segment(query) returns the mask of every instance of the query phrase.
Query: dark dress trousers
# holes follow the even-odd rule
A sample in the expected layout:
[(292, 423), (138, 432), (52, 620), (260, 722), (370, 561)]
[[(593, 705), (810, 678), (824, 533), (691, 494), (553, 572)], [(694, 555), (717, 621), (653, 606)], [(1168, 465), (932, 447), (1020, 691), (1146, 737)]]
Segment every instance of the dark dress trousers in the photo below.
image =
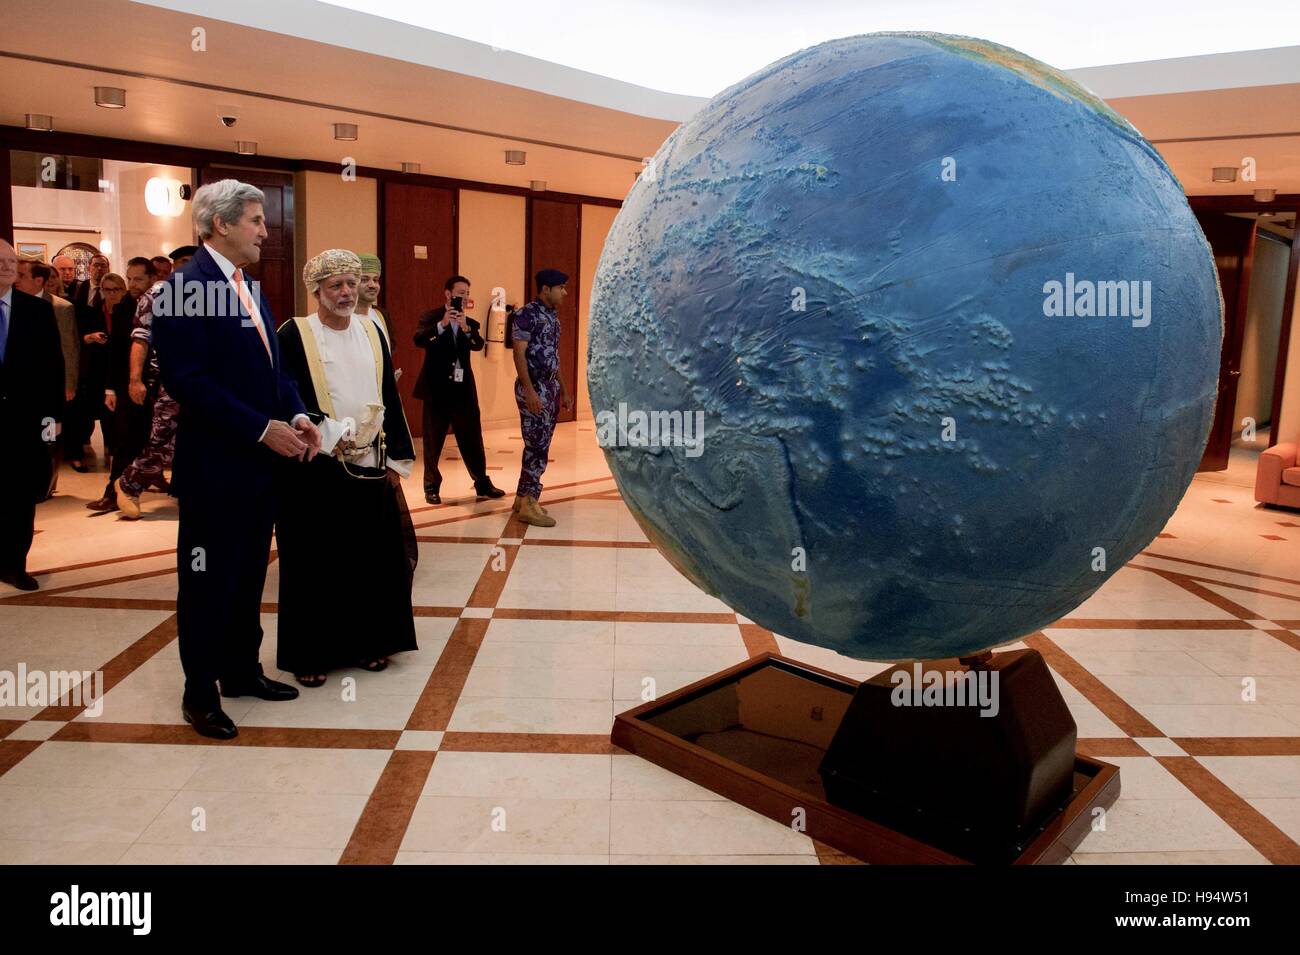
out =
[(55, 437), (55, 425), (63, 415), (63, 358), (56, 321), (50, 303), (13, 288), (11, 294), (4, 357), (0, 365), (0, 417), (6, 431), (6, 451), (0, 467), (0, 574), (24, 573), (27, 554), (33, 539), (35, 507), (48, 488), (51, 462), (48, 448)]
[[(162, 290), (154, 301), (153, 336), (165, 389), (180, 405), (172, 485), (179, 502), (177, 607), (179, 647), (186, 678), (185, 698), (194, 708), (209, 708), (217, 703), (215, 680), (239, 684), (260, 676), (260, 608), (275, 514), (273, 493), (278, 455), (259, 442), (270, 420), (290, 421), (305, 410), (292, 379), (283, 372), (270, 306), (260, 295), (258, 305), (271, 349), (270, 360), (258, 329), (239, 316), (232, 286), (205, 247), (200, 249), (190, 261), (166, 280), (175, 294)], [(200, 309), (206, 312), (213, 299), (225, 306), (209, 314), (171, 314), (171, 302), (181, 300), (174, 287), (182, 281), (202, 283), (215, 290)]]
[[(414, 338), (415, 344), (427, 351), (413, 394), (423, 401), (424, 486), (426, 493), (439, 493), (442, 477), (437, 465), (449, 426), (455, 435), (460, 454), (476, 486), (487, 483), (485, 454), (482, 441), (480, 412), (470, 353), (484, 348), (479, 322), (467, 318), (468, 334), (449, 326), (439, 334), (436, 327), (445, 315), (446, 307), (441, 307), (421, 314)], [(464, 371), (460, 382), (454, 381), (454, 368), (457, 362)]]
[(129, 395), (130, 356), (135, 315), (139, 303), (137, 299), (127, 294), (112, 313), (109, 334), (105, 387), (113, 389), (116, 395), (115, 410), (112, 415), (112, 438), (113, 456), (111, 469), (104, 494), (116, 499), (114, 483), (143, 450), (148, 440), (152, 421), (152, 394), (147, 395), (144, 404), (136, 404)]

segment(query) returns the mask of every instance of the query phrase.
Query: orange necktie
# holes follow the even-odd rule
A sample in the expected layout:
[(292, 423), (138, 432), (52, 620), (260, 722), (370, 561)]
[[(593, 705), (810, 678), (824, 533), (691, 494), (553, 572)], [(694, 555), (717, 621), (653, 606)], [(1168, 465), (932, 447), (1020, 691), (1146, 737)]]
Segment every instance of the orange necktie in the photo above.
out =
[(268, 359), (272, 356), (265, 328), (257, 308), (248, 292), (243, 280), (242, 270), (237, 267), (231, 275), (240, 300), (250, 317), (260, 336), (267, 351)]

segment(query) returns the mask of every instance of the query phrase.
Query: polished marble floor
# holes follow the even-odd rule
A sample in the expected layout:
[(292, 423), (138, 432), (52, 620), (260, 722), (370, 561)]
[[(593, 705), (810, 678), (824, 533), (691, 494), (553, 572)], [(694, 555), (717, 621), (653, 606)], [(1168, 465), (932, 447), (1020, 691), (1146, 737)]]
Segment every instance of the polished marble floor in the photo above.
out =
[[(587, 420), (557, 431), (544, 500), (558, 524), (545, 530), (511, 520), (509, 501), (476, 503), (453, 446), (444, 456), (444, 506), (423, 506), (419, 471), (405, 483), (422, 550), (414, 589), (420, 650), (396, 657), (387, 672), (342, 671), (291, 703), (227, 700), (241, 733), (235, 745), (197, 738), (181, 721), (174, 607), (175, 503), (162, 495), (144, 497), (145, 519), (132, 523), (83, 508), (102, 491), (104, 474), (61, 474), (59, 494), (38, 510), (38, 532), (29, 564), (43, 589), (23, 595), (0, 584), (0, 670), (101, 670), (106, 691), (98, 716), (75, 704), (0, 707), (0, 863), (839, 863), (850, 861), (828, 847), (610, 745), (612, 716), (638, 703), (647, 676), (661, 695), (770, 649), (860, 680), (884, 668), (802, 645), (754, 626), (687, 582), (649, 545), (618, 496)], [(1160, 537), (1075, 612), (1023, 641), (1043, 652), (1077, 721), (1082, 751), (1121, 766), (1123, 796), (1072, 857), (1071, 863), (1300, 863), (1300, 513), (1255, 507), (1251, 449), (1241, 448), (1228, 471), (1198, 478)], [(492, 477), (510, 492), (517, 478), (520, 442), (516, 428), (486, 434)], [(274, 676), (277, 566), (272, 560), (265, 589), (263, 661)]]

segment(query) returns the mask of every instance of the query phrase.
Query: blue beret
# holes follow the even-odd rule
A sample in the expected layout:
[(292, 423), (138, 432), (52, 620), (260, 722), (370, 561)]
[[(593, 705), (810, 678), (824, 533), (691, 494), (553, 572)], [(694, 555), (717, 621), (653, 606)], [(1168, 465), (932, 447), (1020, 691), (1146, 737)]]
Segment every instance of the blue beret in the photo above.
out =
[(561, 286), (567, 283), (568, 277), (566, 274), (556, 269), (548, 269), (541, 269), (535, 276), (538, 290), (545, 286)]

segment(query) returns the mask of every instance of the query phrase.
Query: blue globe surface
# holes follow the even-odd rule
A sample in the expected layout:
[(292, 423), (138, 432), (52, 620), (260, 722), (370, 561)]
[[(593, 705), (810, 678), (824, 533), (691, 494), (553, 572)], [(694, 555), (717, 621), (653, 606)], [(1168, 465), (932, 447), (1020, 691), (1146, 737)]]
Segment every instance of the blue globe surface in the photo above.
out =
[(635, 429), (602, 442), (622, 495), (651, 540), (695, 584), (774, 632), (858, 658), (887, 661), (960, 655), (1014, 640), (1056, 620), (1081, 603), (1160, 531), (1190, 482), (1208, 435), (1216, 394), (1223, 312), (1213, 258), (1179, 184), (1153, 146), (1102, 101), (1053, 68), (986, 41), (934, 34), (878, 34), (836, 40), (793, 54), (718, 95), (665, 142), (627, 198), (608, 236), (594, 282), (590, 311), (589, 387), (598, 426), (616, 411), (702, 413), (702, 443), (649, 445)]

